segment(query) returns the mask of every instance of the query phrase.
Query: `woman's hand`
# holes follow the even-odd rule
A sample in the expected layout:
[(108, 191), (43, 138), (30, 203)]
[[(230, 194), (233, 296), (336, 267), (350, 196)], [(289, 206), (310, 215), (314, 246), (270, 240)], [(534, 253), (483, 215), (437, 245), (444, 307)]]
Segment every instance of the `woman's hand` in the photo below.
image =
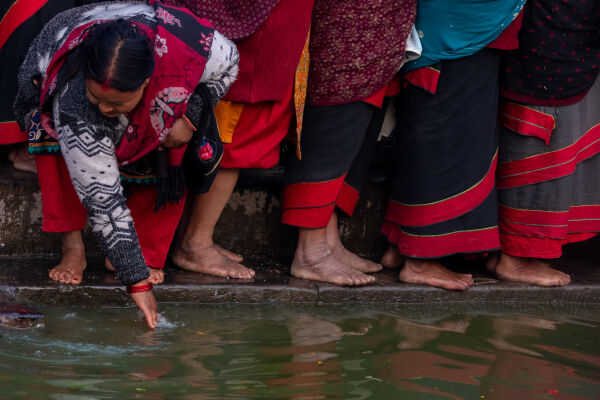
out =
[[(147, 290), (149, 291), (145, 291), (131, 294), (132, 298), (143, 313), (146, 319), (148, 325), (152, 330), (157, 326), (158, 322), (157, 304), (154, 297), (152, 290)], [(133, 285), (133, 287), (145, 285), (149, 284), (148, 280), (144, 280)]]
[(173, 148), (181, 146), (189, 142), (193, 135), (194, 131), (187, 122), (184, 118), (180, 117), (175, 122), (169, 134), (165, 138), (161, 144), (163, 148)]

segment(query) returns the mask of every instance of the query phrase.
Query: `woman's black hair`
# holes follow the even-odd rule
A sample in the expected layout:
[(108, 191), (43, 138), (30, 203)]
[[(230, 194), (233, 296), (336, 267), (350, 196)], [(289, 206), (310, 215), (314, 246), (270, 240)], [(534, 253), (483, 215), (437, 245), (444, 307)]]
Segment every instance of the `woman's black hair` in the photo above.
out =
[(81, 67), (85, 78), (94, 80), (118, 91), (133, 91), (139, 89), (151, 75), (154, 68), (154, 55), (153, 46), (147, 36), (136, 27), (123, 19), (119, 19), (97, 24), (91, 27), (81, 46)]

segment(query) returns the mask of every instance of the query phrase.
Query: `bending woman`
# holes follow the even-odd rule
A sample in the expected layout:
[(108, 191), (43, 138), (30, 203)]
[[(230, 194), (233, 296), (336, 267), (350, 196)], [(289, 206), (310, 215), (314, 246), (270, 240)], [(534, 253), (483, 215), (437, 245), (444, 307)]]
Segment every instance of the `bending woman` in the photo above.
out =
[[(63, 261), (49, 273), (54, 279), (76, 284), (80, 282), (85, 263), (80, 233), (88, 213), (91, 227), (108, 260), (144, 314), (150, 327), (157, 326), (157, 306), (150, 288), (162, 279), (162, 274), (150, 273), (148, 266), (162, 268), (184, 205), (184, 196), (187, 189), (195, 193), (205, 192), (212, 182), (222, 151), (211, 108), (225, 93), (237, 74), (238, 55), (234, 45), (213, 29), (207, 21), (195, 17), (185, 9), (165, 6), (154, 0), (150, 5), (136, 2), (114, 2), (76, 8), (60, 14), (47, 25), (31, 46), (19, 75), (19, 92), (13, 108), (22, 129), (29, 127), (30, 151), (38, 153), (37, 160), (42, 197), (45, 231), (63, 232)], [(122, 181), (136, 183), (127, 185), (128, 200), (124, 194)]]

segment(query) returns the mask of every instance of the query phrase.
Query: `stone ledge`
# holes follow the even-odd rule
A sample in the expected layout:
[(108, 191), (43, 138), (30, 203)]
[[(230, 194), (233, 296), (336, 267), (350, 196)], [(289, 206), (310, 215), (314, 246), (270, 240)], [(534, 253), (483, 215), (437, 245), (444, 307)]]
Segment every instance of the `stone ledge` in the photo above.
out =
[[(154, 288), (158, 302), (223, 304), (228, 303), (263, 304), (339, 304), (358, 303), (399, 304), (415, 307), (421, 304), (444, 306), (452, 304), (472, 307), (477, 305), (510, 304), (571, 304), (594, 305), (600, 304), (600, 268), (584, 263), (572, 264), (556, 263), (555, 267), (571, 274), (574, 282), (564, 288), (543, 288), (525, 284), (498, 281), (483, 273), (474, 273), (476, 285), (466, 292), (456, 292), (419, 285), (402, 284), (397, 281), (396, 272), (388, 270), (375, 274), (377, 281), (375, 285), (357, 288), (345, 288), (323, 283), (300, 280), (291, 277), (282, 268), (270, 268), (249, 261), (248, 266), (256, 267), (257, 275), (253, 281), (236, 281), (197, 274), (167, 268), (165, 283)], [(100, 259), (90, 263), (82, 285), (76, 287), (54, 283), (47, 276), (48, 269), (55, 264), (55, 260), (28, 260), (0, 259), (0, 295), (9, 301), (66, 306), (75, 305), (93, 306), (98, 305), (132, 305), (131, 300), (114, 275), (104, 270)]]

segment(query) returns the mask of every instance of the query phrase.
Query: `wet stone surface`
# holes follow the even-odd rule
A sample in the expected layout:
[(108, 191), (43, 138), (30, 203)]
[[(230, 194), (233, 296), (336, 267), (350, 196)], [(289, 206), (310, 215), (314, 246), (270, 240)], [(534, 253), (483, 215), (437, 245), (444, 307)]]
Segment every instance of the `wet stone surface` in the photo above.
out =
[(14, 303), (0, 303), (0, 324), (8, 327), (22, 329), (35, 328), (43, 326), (45, 321), (44, 315), (40, 312), (23, 305)]
[[(341, 304), (346, 303), (410, 304), (468, 304), (477, 305), (526, 303), (531, 304), (600, 304), (600, 268), (593, 264), (582, 261), (575, 262), (564, 260), (553, 264), (557, 268), (572, 275), (572, 283), (566, 287), (554, 288), (542, 288), (527, 284), (498, 281), (486, 273), (482, 266), (470, 263), (467, 268), (454, 268), (460, 271), (468, 270), (474, 274), (475, 286), (464, 292), (450, 291), (426, 286), (400, 283), (397, 279), (397, 270), (385, 270), (374, 275), (378, 281), (373, 285), (362, 287), (339, 287), (330, 284), (300, 280), (290, 276), (286, 268), (268, 265), (257, 261), (248, 260), (248, 265), (256, 270), (256, 277), (251, 280), (235, 280), (192, 273), (167, 267), (164, 284), (156, 286), (154, 291), (158, 302), (225, 303)], [(24, 303), (31, 302), (55, 305), (128, 305), (132, 304), (129, 296), (114, 275), (104, 269), (102, 259), (90, 259), (82, 285), (72, 286), (56, 283), (48, 278), (48, 271), (59, 260), (55, 259), (0, 259), (0, 299), (7, 298), (14, 302)]]

